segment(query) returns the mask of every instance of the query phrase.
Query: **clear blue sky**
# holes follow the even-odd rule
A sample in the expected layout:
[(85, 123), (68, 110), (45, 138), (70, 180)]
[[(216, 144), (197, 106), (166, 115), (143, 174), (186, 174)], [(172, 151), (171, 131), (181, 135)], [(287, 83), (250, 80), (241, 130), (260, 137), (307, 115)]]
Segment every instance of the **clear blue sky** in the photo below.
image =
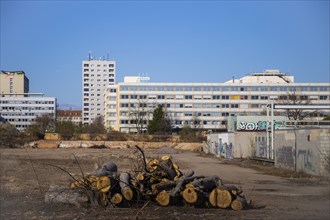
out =
[(159, 2), (145, 1), (69, 1), (1, 1), (1, 47), (0, 70), (24, 70), (29, 78), (31, 92), (42, 92), (49, 96), (56, 96), (60, 105), (65, 104), (81, 105), (81, 61), (87, 58), (90, 49), (95, 57), (110, 55), (117, 63), (117, 81), (122, 81), (124, 75), (135, 75), (146, 72), (153, 82), (225, 82), (234, 76), (237, 78), (253, 72), (257, 72), (272, 68), (279, 69), (283, 72), (294, 75), (297, 82), (329, 82), (329, 1), (191, 1), (163, 1)]

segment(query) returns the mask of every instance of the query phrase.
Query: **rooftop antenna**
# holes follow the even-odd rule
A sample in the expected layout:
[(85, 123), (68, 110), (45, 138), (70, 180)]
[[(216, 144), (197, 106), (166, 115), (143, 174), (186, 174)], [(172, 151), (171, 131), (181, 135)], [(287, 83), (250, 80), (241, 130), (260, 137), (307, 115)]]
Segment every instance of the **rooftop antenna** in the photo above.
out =
[(107, 53), (107, 61), (109, 61), (109, 53)]
[(232, 80), (233, 84), (235, 81), (235, 77), (233, 75)]
[(92, 58), (91, 51), (89, 51), (89, 60), (90, 62)]

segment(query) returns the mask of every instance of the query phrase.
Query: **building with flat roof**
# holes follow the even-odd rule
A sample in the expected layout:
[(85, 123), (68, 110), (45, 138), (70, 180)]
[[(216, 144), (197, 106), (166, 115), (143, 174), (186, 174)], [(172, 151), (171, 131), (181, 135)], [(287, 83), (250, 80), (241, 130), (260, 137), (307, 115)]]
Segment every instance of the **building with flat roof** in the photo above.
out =
[(10, 96), (14, 94), (18, 94), (29, 93), (29, 80), (26, 76), (24, 72), (25, 71), (8, 71), (2, 70), (0, 76), (0, 95), (3, 96)]
[(49, 115), (55, 122), (56, 114), (56, 97), (44, 97), (42, 93), (23, 93), (21, 94), (13, 95), (9, 96), (8, 94), (4, 94), (4, 96), (0, 96), (0, 115), (4, 120), (6, 122), (13, 124), (18, 130), (22, 131), (29, 127), (34, 122), (36, 117), (45, 115)]
[[(271, 102), (284, 103), (293, 95), (303, 101), (306, 100), (309, 104), (326, 105), (330, 105), (330, 83), (294, 83), (294, 77), (284, 74), (277, 70), (267, 70), (261, 73), (254, 73), (238, 79), (234, 79), (223, 83), (160, 83), (148, 82), (148, 79), (136, 77), (125, 77), (125, 81), (117, 84), (108, 86), (105, 92), (104, 116), (105, 126), (110, 127), (123, 132), (137, 132), (136, 126), (137, 122), (136, 114), (142, 115), (145, 129), (152, 116), (153, 111), (158, 105), (162, 105), (168, 117), (171, 119), (173, 128), (180, 128), (184, 126), (198, 127), (207, 130), (226, 130), (228, 116), (238, 116), (236, 115), (256, 116), (265, 113), (267, 104)], [(316, 112), (311, 112), (310, 117), (319, 120), (330, 113), (328, 109), (324, 109)], [(285, 111), (278, 110), (277, 115), (285, 115)]]
[(92, 123), (97, 116), (104, 116), (104, 91), (107, 87), (107, 86), (115, 84), (116, 68), (116, 62), (105, 59), (101, 59), (97, 60), (92, 58), (90, 53), (89, 55), (89, 59), (82, 62), (82, 124), (88, 124)]

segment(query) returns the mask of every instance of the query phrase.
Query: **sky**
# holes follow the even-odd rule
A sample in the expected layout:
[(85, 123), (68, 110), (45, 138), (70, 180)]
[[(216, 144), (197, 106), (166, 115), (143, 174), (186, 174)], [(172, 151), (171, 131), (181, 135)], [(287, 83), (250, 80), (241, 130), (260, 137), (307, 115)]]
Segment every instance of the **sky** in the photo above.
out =
[(295, 75), (295, 82), (330, 82), (329, 29), (329, 1), (179, 1), (5, 1), (1, 0), (0, 19), (0, 70), (23, 70), (30, 81), (30, 92), (41, 92), (48, 96), (57, 98), (59, 105), (73, 104), (81, 107), (82, 60), (87, 59), (89, 50), (94, 57), (108, 56), (117, 62), (117, 82), (122, 82), (125, 76), (144, 74), (149, 76), (152, 82), (224, 82), (233, 78), (238, 78), (254, 72), (261, 72), (266, 69), (278, 69), (286, 74)]

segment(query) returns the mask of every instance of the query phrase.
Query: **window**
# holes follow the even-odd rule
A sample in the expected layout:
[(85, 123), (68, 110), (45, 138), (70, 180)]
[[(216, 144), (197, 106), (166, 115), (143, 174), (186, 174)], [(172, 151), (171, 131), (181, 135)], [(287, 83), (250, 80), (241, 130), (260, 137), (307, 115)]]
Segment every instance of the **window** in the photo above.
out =
[(109, 64), (109, 67), (114, 67), (114, 64)]
[(201, 91), (201, 87), (199, 86), (195, 86), (194, 89), (194, 91)]
[(147, 99), (147, 96), (145, 95), (140, 95), (139, 98), (142, 99)]
[(238, 104), (231, 104), (231, 108), (238, 108)]
[(263, 100), (268, 100), (268, 96), (260, 96), (260, 99)]
[(268, 91), (268, 87), (264, 86), (261, 86), (260, 89), (260, 91)]
[(222, 91), (219, 89), (221, 88), (217, 86), (213, 86), (212, 89), (212, 91)]
[(290, 86), (289, 89), (289, 91), (293, 92), (297, 90), (295, 86)]
[(88, 72), (90, 70), (88, 69), (84, 69), (84, 72)]
[(251, 104), (251, 108), (259, 108), (259, 104)]
[(165, 99), (165, 96), (163, 95), (158, 95), (158, 97), (156, 98), (161, 99)]
[(251, 96), (251, 99), (254, 100), (258, 100), (259, 98), (259, 96)]
[(247, 87), (240, 87), (240, 91), (247, 91)]
[(220, 99), (220, 96), (218, 95), (216, 95), (212, 97), (213, 99), (218, 100)]
[(240, 99), (243, 100), (247, 100), (248, 98), (248, 96), (240, 96)]
[(204, 91), (211, 91), (211, 87), (209, 86), (204, 86)]
[(314, 86), (311, 86), (310, 89), (310, 91), (318, 91), (318, 87)]
[(253, 91), (259, 91), (259, 87), (256, 86), (252, 86), (251, 89)]
[(329, 91), (329, 87), (323, 86), (321, 86), (320, 89), (320, 91)]
[(89, 67), (89, 64), (84, 64), (84, 67)]
[(229, 108), (229, 104), (222, 104), (221, 107), (224, 108)]
[(308, 87), (307, 86), (303, 86), (299, 88), (301, 89), (299, 90), (304, 91), (308, 91)]
[(327, 100), (328, 96), (320, 96), (320, 100)]
[(270, 89), (270, 91), (278, 91), (278, 87), (274, 86), (271, 86)]
[(229, 100), (229, 96), (222, 96), (222, 99), (225, 100)]
[(209, 104), (203, 104), (203, 108), (210, 108), (212, 106)]
[(280, 86), (279, 89), (280, 87), (280, 91), (288, 91), (288, 87), (284, 86)]
[(224, 86), (223, 88), (222, 86), (222, 91), (230, 91), (230, 87)]
[(128, 99), (129, 96), (127, 95), (121, 95), (121, 99)]
[(130, 95), (130, 99), (137, 99), (139, 97), (136, 95)]
[(187, 95), (186, 94), (185, 99), (192, 99), (192, 95)]

